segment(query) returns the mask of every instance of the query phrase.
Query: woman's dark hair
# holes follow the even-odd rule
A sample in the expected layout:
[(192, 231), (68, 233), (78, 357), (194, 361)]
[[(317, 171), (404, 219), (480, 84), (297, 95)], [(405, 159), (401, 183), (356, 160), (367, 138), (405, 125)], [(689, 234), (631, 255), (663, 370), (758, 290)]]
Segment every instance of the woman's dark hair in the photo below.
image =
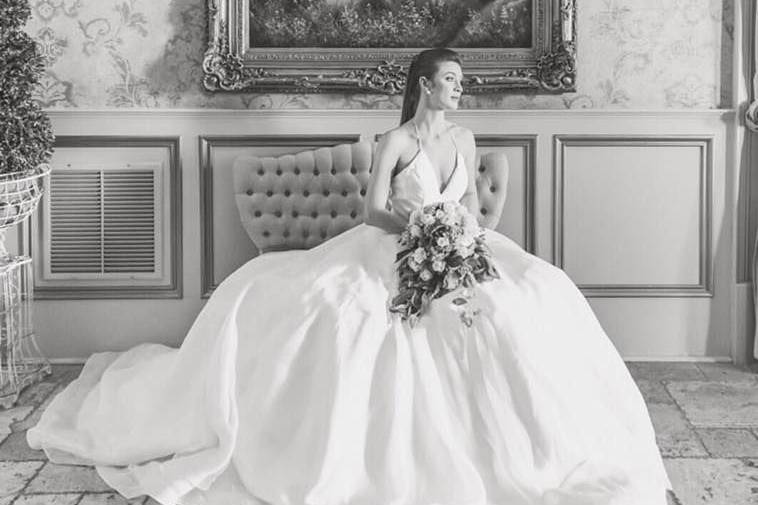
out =
[(419, 78), (423, 76), (431, 80), (442, 62), (449, 61), (462, 65), (460, 55), (451, 49), (443, 48), (434, 48), (420, 52), (413, 58), (407, 74), (400, 124), (403, 124), (414, 116), (419, 100), (420, 93)]

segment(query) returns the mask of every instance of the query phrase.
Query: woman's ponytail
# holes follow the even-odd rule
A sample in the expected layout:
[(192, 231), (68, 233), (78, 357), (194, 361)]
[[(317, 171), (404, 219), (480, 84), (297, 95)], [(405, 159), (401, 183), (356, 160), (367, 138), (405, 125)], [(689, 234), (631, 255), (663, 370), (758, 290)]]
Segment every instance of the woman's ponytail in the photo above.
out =
[(431, 81), (438, 69), (440, 63), (447, 61), (452, 61), (461, 65), (461, 58), (455, 51), (445, 48), (433, 48), (421, 52), (415, 56), (412, 60), (407, 73), (400, 123), (401, 125), (410, 120), (415, 114), (420, 98), (420, 87), (419, 80), (421, 76), (425, 77)]

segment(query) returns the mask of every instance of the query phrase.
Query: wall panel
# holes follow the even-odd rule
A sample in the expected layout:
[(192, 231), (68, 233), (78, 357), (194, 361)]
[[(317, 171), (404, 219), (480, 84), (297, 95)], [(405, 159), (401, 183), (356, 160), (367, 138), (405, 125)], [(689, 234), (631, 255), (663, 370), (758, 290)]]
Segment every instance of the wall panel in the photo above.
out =
[(711, 229), (712, 155), (711, 138), (654, 136), (643, 137), (605, 136), (556, 136), (555, 141), (556, 157), (555, 218), (556, 265), (562, 266), (587, 296), (711, 296)]
[(528, 251), (535, 252), (534, 227), (534, 200), (536, 164), (535, 162), (536, 136), (499, 135), (476, 135), (477, 155), (481, 155), (495, 151), (502, 151), (506, 153), (509, 163), (509, 176), (506, 201), (500, 221), (495, 229), (517, 242)]
[[(625, 357), (652, 359), (727, 359), (735, 350), (735, 221), (735, 168), (726, 164), (726, 152), (734, 137), (734, 111), (728, 110), (597, 111), (531, 110), (468, 110), (450, 114), (449, 119), (473, 130), (481, 150), (497, 149), (506, 152), (513, 170), (506, 208), (498, 228), (542, 259), (561, 264), (584, 285), (585, 295), (618, 351)], [(35, 303), (35, 322), (44, 353), (54, 358), (77, 359), (96, 351), (125, 349), (143, 341), (178, 345), (206, 301), (204, 295), (240, 263), (256, 253), (240, 225), (233, 199), (224, 197), (231, 186), (230, 162), (238, 152), (280, 153), (313, 146), (307, 138), (326, 144), (370, 138), (397, 125), (397, 110), (278, 110), (262, 111), (192, 110), (112, 110), (108, 111), (50, 111), (57, 135), (126, 135), (178, 137), (183, 185), (181, 199), (182, 229), (183, 298), (171, 300), (40, 300)], [(636, 236), (651, 249), (613, 249), (613, 243), (634, 244)], [(633, 266), (628, 275), (612, 268), (618, 260)], [(557, 156), (556, 137), (568, 148), (563, 159)], [(712, 227), (694, 226), (691, 221), (700, 215)], [(631, 189), (646, 200), (631, 199), (624, 190)], [(573, 145), (580, 138), (590, 139), (590, 146)], [(580, 217), (588, 212), (597, 217), (585, 223)], [(616, 146), (618, 139), (633, 141), (629, 146)], [(702, 265), (711, 263), (711, 271), (703, 277)], [(656, 205), (657, 213), (646, 210), (645, 202)], [(656, 214), (667, 225), (657, 230)], [(700, 241), (710, 235), (710, 250)], [(671, 256), (669, 263), (658, 261), (663, 254)], [(658, 175), (655, 166), (671, 170)], [(673, 227), (677, 233), (662, 233)]]

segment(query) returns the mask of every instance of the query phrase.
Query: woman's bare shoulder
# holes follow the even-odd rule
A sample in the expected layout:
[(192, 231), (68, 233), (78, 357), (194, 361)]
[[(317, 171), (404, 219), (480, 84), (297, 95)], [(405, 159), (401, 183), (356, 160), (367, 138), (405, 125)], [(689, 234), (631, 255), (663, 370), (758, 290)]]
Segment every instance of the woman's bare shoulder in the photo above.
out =
[(384, 149), (393, 149), (403, 151), (407, 146), (409, 142), (413, 142), (414, 139), (406, 123), (386, 131), (380, 135), (378, 140), (379, 144), (383, 146)]
[(454, 123), (450, 122), (449, 124), (450, 130), (451, 135), (453, 135), (457, 144), (463, 147), (475, 147), (475, 139), (472, 131), (466, 127), (458, 125)]
[(384, 138), (388, 141), (400, 141), (410, 139), (412, 139), (412, 131), (409, 127), (407, 122), (403, 124), (388, 130), (381, 134), (380, 133), (380, 138)]

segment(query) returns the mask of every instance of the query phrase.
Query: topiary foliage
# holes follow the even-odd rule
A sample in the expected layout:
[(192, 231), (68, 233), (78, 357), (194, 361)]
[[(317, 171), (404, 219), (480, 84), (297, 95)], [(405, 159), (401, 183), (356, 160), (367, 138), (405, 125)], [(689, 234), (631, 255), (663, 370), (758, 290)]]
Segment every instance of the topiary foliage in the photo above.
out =
[(35, 43), (22, 29), (31, 14), (27, 0), (1, 0), (0, 5), (0, 173), (5, 173), (29, 170), (49, 161), (51, 155), (54, 137), (49, 119), (38, 104), (32, 98), (32, 92), (44, 69), (44, 60)]

